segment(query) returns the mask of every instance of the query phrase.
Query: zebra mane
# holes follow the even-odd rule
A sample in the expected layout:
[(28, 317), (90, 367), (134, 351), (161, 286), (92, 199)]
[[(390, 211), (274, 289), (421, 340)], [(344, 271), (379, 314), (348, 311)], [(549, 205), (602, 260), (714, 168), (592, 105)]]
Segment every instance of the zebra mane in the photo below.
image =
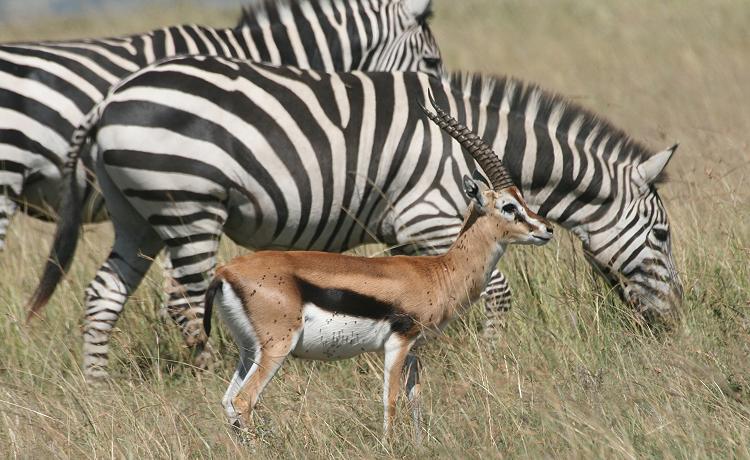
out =
[[(251, 0), (246, 5), (242, 6), (241, 16), (235, 28), (236, 29), (241, 29), (247, 27), (258, 27), (258, 15), (266, 15), (270, 12), (277, 12), (283, 10), (287, 10), (291, 8), (291, 0)], [(308, 2), (311, 0), (299, 0), (299, 3)]]
[[(316, 0), (250, 0), (249, 3), (242, 7), (241, 14), (235, 29), (249, 28), (258, 27), (258, 15), (266, 15), (280, 11), (292, 9), (292, 2), (298, 5), (302, 3), (310, 3)], [(420, 25), (428, 23), (433, 14), (433, 1), (430, 0), (428, 6), (424, 12), (415, 18)], [(275, 14), (272, 16), (279, 16)]]
[[(604, 118), (556, 93), (542, 89), (538, 85), (507, 76), (495, 76), (461, 72), (455, 72), (443, 77), (444, 81), (455, 91), (461, 92), (470, 99), (481, 104), (499, 108), (506, 93), (510, 94), (508, 101), (511, 112), (524, 113), (531, 103), (538, 106), (537, 119), (548, 120), (551, 114), (560, 111), (560, 123), (566, 125), (578, 118), (582, 119), (581, 133), (598, 132), (597, 140), (609, 137), (610, 146), (622, 143), (621, 157), (626, 161), (639, 163), (651, 157), (655, 152), (636, 140)], [(658, 177), (654, 183), (664, 182), (667, 176)]]

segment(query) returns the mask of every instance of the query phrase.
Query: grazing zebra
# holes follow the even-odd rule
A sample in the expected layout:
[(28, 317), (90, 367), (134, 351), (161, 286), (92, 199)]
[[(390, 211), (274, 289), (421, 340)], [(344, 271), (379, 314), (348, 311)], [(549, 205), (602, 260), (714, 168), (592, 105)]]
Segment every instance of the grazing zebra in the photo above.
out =
[[(203, 314), (203, 297), (216, 262), (217, 243), (222, 232), (244, 247), (339, 251), (377, 240), (401, 249), (401, 253), (441, 253), (455, 240), (467, 202), (462, 192), (462, 175), (475, 169), (474, 161), (427, 120), (419, 107), (428, 91), (463, 124), (471, 127), (499, 153), (532, 208), (580, 237), (588, 257), (642, 314), (658, 316), (674, 310), (681, 300), (681, 286), (672, 260), (668, 219), (655, 185), (675, 148), (653, 153), (602, 119), (561, 98), (513, 79), (455, 75), (440, 79), (417, 73), (322, 73), (285, 67), (275, 68), (231, 59), (199, 56), (179, 58), (146, 69), (115, 90), (81, 129), (70, 154), (73, 166), (80, 147), (91, 134), (99, 151), (94, 167), (116, 229), (114, 248), (86, 292), (85, 373), (92, 377), (103, 375), (110, 331), (122, 311), (125, 300), (138, 285), (156, 253), (165, 246), (174, 264), (175, 277), (182, 287), (185, 334), (199, 345), (203, 340), (199, 321)], [(78, 235), (76, 199), (63, 212), (53, 250), (63, 267), (67, 266)], [(51, 258), (30, 306), (34, 313), (46, 302), (62, 275)]]
[[(217, 55), (324, 70), (417, 70), (438, 74), (442, 68), (439, 51), (427, 24), (431, 0), (279, 0), (274, 2), (260, 0), (244, 12), (239, 25), (231, 29), (216, 29), (193, 25), (168, 27), (139, 35), (117, 38), (6, 44), (0, 46), (0, 249), (4, 246), (8, 223), (18, 206), (33, 216), (49, 220), (56, 216), (59, 205), (60, 172), (71, 136), (90, 110), (103, 99), (109, 89), (124, 77), (159, 59), (180, 54), (198, 54)], [(100, 197), (82, 172), (78, 178), (86, 205), (85, 222), (98, 221), (106, 217)]]

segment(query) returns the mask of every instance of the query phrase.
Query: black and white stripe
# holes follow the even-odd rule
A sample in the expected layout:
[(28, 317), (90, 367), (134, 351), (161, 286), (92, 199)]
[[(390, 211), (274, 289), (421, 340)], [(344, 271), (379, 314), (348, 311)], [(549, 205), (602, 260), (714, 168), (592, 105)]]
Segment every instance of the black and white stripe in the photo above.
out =
[[(0, 248), (3, 247), (8, 224), (18, 205), (33, 215), (50, 219), (57, 214), (59, 203), (60, 167), (73, 131), (84, 121), (85, 115), (106, 95), (108, 90), (124, 77), (162, 58), (184, 54), (216, 55), (323, 70), (420, 70), (437, 75), (441, 69), (440, 54), (426, 21), (430, 11), (430, 0), (278, 0), (255, 2), (235, 28), (217, 29), (193, 25), (168, 27), (143, 34), (118, 38), (5, 44), (0, 46)], [(105, 219), (98, 197), (90, 187), (85, 196), (90, 199), (84, 221)], [(84, 186), (85, 176), (82, 172), (78, 181)]]
[[(431, 90), (438, 104), (493, 145), (524, 192), (531, 208), (577, 234), (596, 266), (622, 277), (625, 294), (645, 311), (664, 314), (678, 304), (681, 293), (671, 254), (667, 217), (654, 185), (672, 150), (653, 154), (601, 119), (560, 98), (512, 79), (457, 76), (441, 79), (413, 73), (321, 73), (251, 64), (223, 58), (196, 57), (175, 59), (147, 69), (116, 90), (90, 121), (97, 129), (95, 140), (100, 151), (95, 168), (116, 229), (116, 242), (102, 273), (120, 280), (93, 283), (99, 291), (108, 284), (127, 287), (115, 292), (123, 300), (138, 284), (150, 264), (149, 259), (165, 246), (173, 260), (176, 277), (184, 289), (185, 335), (199, 339), (202, 300), (216, 257), (217, 241), (223, 232), (238, 244), (252, 248), (281, 248), (338, 251), (375, 240), (404, 249), (404, 253), (443, 251), (457, 235), (466, 201), (462, 192), (462, 175), (474, 170), (474, 162), (424, 117), (419, 105)], [(107, 306), (88, 294), (86, 331), (107, 336), (119, 313), (119, 307)], [(87, 338), (87, 361), (94, 375), (107, 363), (100, 347), (93, 362)], [(496, 271), (487, 290), (505, 299), (510, 294)]]

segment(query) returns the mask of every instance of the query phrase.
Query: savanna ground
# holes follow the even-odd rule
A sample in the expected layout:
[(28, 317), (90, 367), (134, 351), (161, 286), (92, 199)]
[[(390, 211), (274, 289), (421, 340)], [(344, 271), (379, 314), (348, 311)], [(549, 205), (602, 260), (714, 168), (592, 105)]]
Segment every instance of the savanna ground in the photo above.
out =
[[(393, 444), (381, 445), (381, 358), (373, 356), (333, 363), (287, 362), (265, 394), (259, 413), (259, 437), (253, 457), (408, 457), (428, 455), (475, 458), (489, 456), (624, 458), (750, 457), (750, 156), (748, 152), (750, 108), (750, 5), (743, 0), (597, 1), (436, 0), (434, 28), (450, 67), (516, 75), (558, 91), (603, 114), (654, 148), (682, 144), (670, 166), (671, 180), (660, 189), (672, 222), (675, 255), (686, 289), (680, 325), (667, 336), (655, 337), (636, 329), (628, 310), (592, 275), (574, 238), (560, 231), (556, 242), (542, 249), (513, 249), (501, 262), (516, 294), (507, 329), (496, 343), (485, 343), (477, 332), (482, 316), (479, 308), (422, 349), (427, 442), (420, 450), (410, 442), (407, 405), (401, 403)], [(54, 227), (26, 218), (15, 219), (7, 251), (0, 259), (0, 451), (4, 457), (205, 457), (250, 456), (252, 451), (237, 442), (223, 418), (219, 402), (235, 364), (236, 349), (221, 331), (211, 338), (225, 357), (213, 371), (195, 375), (176, 328), (157, 318), (162, 274), (154, 269), (126, 310), (113, 339), (112, 384), (104, 390), (86, 387), (79, 368), (82, 291), (108, 250), (112, 233), (107, 224), (87, 229), (72, 272), (47, 309), (45, 320), (25, 326), (23, 304), (34, 288)], [(89, 20), (39, 20), (33, 25), (16, 24), (0, 28), (0, 40), (12, 40), (135, 32), (166, 23), (197, 21), (217, 25), (233, 23), (237, 13), (183, 6), (167, 12), (149, 11), (137, 17), (108, 16)], [(226, 243), (222, 261), (241, 251)]]

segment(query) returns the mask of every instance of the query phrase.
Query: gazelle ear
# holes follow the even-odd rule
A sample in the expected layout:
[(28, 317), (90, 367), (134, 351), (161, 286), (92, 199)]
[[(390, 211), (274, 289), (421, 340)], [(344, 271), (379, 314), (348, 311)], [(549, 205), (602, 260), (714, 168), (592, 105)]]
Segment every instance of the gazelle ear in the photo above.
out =
[(650, 184), (656, 181), (663, 172), (677, 148), (679, 144), (676, 144), (669, 148), (655, 154), (637, 166), (637, 172), (644, 184)]
[(487, 178), (477, 169), (475, 169), (472, 174), (472, 178), (476, 181), (481, 182), (485, 184), (487, 188), (490, 188), (490, 184)]
[(411, 15), (416, 18), (423, 17), (429, 14), (431, 4), (431, 0), (402, 0), (405, 11)]
[(465, 194), (479, 206), (483, 208), (486, 206), (486, 201), (484, 197), (481, 192), (481, 188), (479, 183), (473, 179), (466, 175), (463, 175), (463, 185)]
[(473, 179), (466, 175), (463, 175), (463, 185), (465, 194), (471, 199), (475, 199), (479, 193), (479, 188), (477, 184)]

